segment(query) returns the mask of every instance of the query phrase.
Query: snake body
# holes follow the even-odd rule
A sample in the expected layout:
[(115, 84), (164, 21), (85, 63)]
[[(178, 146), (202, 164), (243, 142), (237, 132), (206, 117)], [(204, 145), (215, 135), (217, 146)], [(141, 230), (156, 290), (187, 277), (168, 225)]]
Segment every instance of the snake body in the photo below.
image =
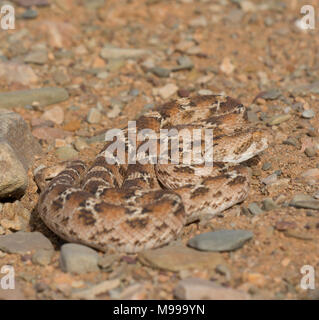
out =
[[(140, 117), (136, 123), (137, 130), (148, 129), (158, 132), (162, 129), (181, 128), (213, 129), (214, 135), (213, 151), (214, 161), (213, 166), (205, 166), (205, 164), (163, 163), (153, 164), (149, 163), (123, 164), (109, 163), (109, 141), (97, 156), (90, 167), (80, 160), (72, 161), (55, 177), (47, 185), (40, 195), (38, 210), (40, 217), (51, 230), (67, 241), (81, 243), (105, 251), (111, 248), (122, 252), (133, 253), (146, 249), (158, 247), (176, 239), (185, 225), (203, 217), (210, 217), (244, 200), (249, 191), (250, 179), (248, 169), (239, 163), (248, 160), (267, 148), (267, 140), (263, 134), (249, 125), (245, 107), (238, 101), (229, 97), (212, 95), (181, 99), (167, 103)], [(126, 130), (125, 140), (126, 150), (126, 159), (129, 143)], [(135, 141), (140, 148), (145, 142)]]

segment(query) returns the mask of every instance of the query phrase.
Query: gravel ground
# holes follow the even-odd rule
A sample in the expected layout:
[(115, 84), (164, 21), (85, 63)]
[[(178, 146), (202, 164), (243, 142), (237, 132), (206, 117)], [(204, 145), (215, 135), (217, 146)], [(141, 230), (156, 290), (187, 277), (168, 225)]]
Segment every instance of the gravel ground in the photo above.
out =
[[(13, 238), (0, 238), (0, 266), (11, 265), (15, 271), (16, 290), (0, 289), (0, 299), (203, 299), (319, 299), (319, 289), (303, 290), (300, 285), (303, 265), (310, 265), (319, 273), (319, 191), (319, 130), (319, 80), (318, 29), (303, 31), (298, 23), (302, 4), (312, 4), (319, 13), (317, 1), (191, 0), (168, 1), (164, 0), (84, 0), (14, 1), (16, 18), (14, 30), (0, 31), (0, 108), (16, 112), (27, 122), (33, 135), (40, 143), (42, 151), (28, 171), (28, 186), (23, 196), (17, 199), (2, 199), (0, 203), (0, 235)], [(33, 179), (34, 170), (41, 165), (47, 166), (78, 157), (90, 163), (101, 146), (105, 130), (114, 127), (119, 128), (161, 103), (178, 97), (222, 93), (239, 99), (248, 109), (248, 119), (269, 136), (269, 148), (249, 163), (253, 175), (250, 193), (245, 201), (206, 222), (187, 226), (181, 238), (169, 246), (135, 255), (125, 255), (114, 252), (101, 253), (79, 245), (67, 245), (45, 227), (38, 217), (36, 209), (39, 191)], [(200, 251), (214, 237), (225, 240), (212, 245), (217, 252)], [(191, 240), (192, 248), (185, 246), (193, 236), (214, 231), (219, 231)], [(246, 230), (232, 233), (221, 230)]]

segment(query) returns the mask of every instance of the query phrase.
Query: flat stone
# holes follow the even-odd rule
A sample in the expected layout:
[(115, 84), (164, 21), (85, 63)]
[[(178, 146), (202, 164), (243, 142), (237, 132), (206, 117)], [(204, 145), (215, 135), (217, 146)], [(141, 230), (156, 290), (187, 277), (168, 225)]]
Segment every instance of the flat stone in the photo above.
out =
[(26, 63), (30, 63), (42, 65), (48, 62), (48, 55), (47, 50), (38, 50), (36, 51), (32, 51), (25, 56), (24, 61)]
[(43, 266), (50, 264), (52, 257), (54, 253), (54, 250), (40, 249), (41, 250), (37, 250), (32, 256), (32, 263), (37, 264)]
[(149, 71), (153, 73), (155, 75), (161, 78), (164, 78), (169, 77), (171, 71), (169, 69), (160, 67), (154, 67), (149, 70)]
[(308, 195), (299, 194), (294, 196), (289, 205), (297, 208), (301, 208), (310, 209), (319, 210), (319, 201)]
[(260, 95), (259, 97), (266, 100), (275, 100), (277, 99), (282, 95), (280, 90), (274, 89), (267, 91), (261, 94)]
[(262, 209), (266, 211), (270, 211), (278, 208), (278, 206), (271, 198), (267, 198), (263, 200), (263, 204)]
[(160, 88), (154, 88), (153, 90), (153, 94), (158, 95), (163, 99), (167, 99), (173, 95), (178, 91), (178, 87), (174, 84), (172, 83), (170, 83)]
[(278, 181), (278, 175), (274, 173), (270, 175), (261, 180), (261, 182), (265, 184), (266, 185), (270, 185)]
[(302, 117), (306, 119), (310, 119), (314, 117), (315, 116), (315, 112), (313, 110), (309, 109), (310, 110), (304, 110), (302, 113)]
[(254, 203), (250, 203), (248, 206), (248, 210), (252, 213), (250, 214), (257, 215), (262, 214), (264, 212), (259, 206), (256, 202), (252, 202)]
[(48, 105), (58, 103), (67, 100), (69, 96), (68, 92), (62, 88), (52, 87), (43, 88), (26, 90), (8, 92), (4, 92), (0, 93), (0, 108), (4, 108), (23, 107), (26, 105), (31, 105), (35, 102), (39, 103), (42, 107)]
[(219, 285), (210, 281), (198, 278), (189, 278), (179, 281), (174, 290), (174, 294), (177, 299), (186, 300), (249, 300), (250, 296), (246, 293), (242, 291), (237, 290), (230, 288), (226, 288)]
[(69, 243), (65, 244), (61, 247), (60, 258), (60, 266), (63, 271), (72, 273), (81, 274), (85, 273), (98, 271), (98, 261), (99, 257), (98, 253), (94, 250), (90, 248), (79, 244)]
[(105, 59), (136, 59), (144, 56), (150, 54), (149, 50), (130, 48), (118, 48), (110, 46), (106, 46), (100, 51), (100, 56)]
[(102, 118), (101, 112), (96, 108), (91, 108), (87, 116), (87, 119), (88, 123), (92, 124), (96, 124), (100, 122), (101, 120), (101, 116)]
[(316, 148), (312, 147), (308, 147), (304, 149), (306, 150), (304, 151), (307, 156), (310, 157), (315, 157), (317, 155), (317, 151)]
[(251, 231), (243, 230), (219, 230), (217, 231), (204, 233), (194, 237), (188, 241), (188, 245), (199, 250), (210, 251), (230, 251), (238, 249), (242, 247), (246, 241), (250, 240), (253, 236), (253, 233)]
[(20, 232), (13, 233), (8, 235), (0, 236), (0, 250), (8, 253), (12, 253), (25, 254), (33, 251), (34, 250), (46, 249), (47, 250), (53, 250), (53, 247), (50, 241), (44, 235), (39, 232), (28, 232), (18, 231)]
[(298, 176), (297, 180), (299, 180), (306, 183), (310, 185), (314, 185), (318, 183), (319, 183), (319, 168), (311, 168), (313, 169), (309, 169), (304, 172), (299, 176)]
[(225, 264), (225, 261), (219, 253), (211, 252), (201, 252), (179, 245), (173, 245), (153, 250), (149, 250), (143, 251), (138, 254), (138, 258), (140, 262), (146, 265), (156, 268), (170, 271), (177, 272), (181, 270), (194, 269), (215, 270), (216, 266), (221, 264)]
[(278, 115), (273, 117), (269, 120), (268, 124), (272, 126), (273, 125), (278, 125), (290, 119), (291, 117), (291, 115), (289, 114), (286, 114), (282, 115)]
[(119, 256), (116, 254), (111, 254), (113, 255), (108, 254), (104, 254), (101, 258), (100, 256), (99, 259), (98, 263), (99, 267), (103, 269), (107, 269), (111, 267), (114, 262), (119, 259)]

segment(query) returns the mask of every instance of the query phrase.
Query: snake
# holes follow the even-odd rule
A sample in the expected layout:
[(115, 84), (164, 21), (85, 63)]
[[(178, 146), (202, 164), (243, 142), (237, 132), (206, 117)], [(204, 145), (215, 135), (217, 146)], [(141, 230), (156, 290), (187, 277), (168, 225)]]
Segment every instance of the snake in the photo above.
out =
[[(204, 162), (180, 161), (184, 155), (182, 138), (174, 136), (177, 142), (179, 161), (172, 161), (171, 147), (173, 139), (168, 138), (167, 161), (136, 161), (120, 163), (116, 160), (110, 161), (112, 155), (117, 159), (118, 154), (110, 152), (110, 147), (116, 140), (107, 141), (90, 166), (81, 160), (74, 160), (58, 166), (59, 170), (50, 176), (48, 168), (44, 168), (37, 173), (37, 179), (42, 188), (38, 203), (38, 212), (45, 225), (61, 238), (69, 242), (83, 244), (102, 251), (114, 250), (119, 252), (132, 253), (163, 246), (175, 240), (180, 236), (185, 225), (204, 219), (210, 219), (217, 214), (245, 200), (249, 192), (251, 175), (246, 162), (268, 148), (267, 138), (261, 130), (250, 124), (247, 117), (247, 109), (236, 99), (222, 95), (204, 95), (177, 99), (166, 103), (140, 116), (136, 121), (136, 131), (146, 129), (156, 133), (156, 137), (142, 140), (129, 138), (128, 125), (123, 130), (124, 154), (126, 161), (130, 155), (130, 146), (135, 143), (137, 147), (147, 150), (147, 142), (151, 141), (155, 142), (155, 158), (162, 159), (159, 145), (165, 140), (160, 137), (160, 131), (175, 129), (178, 133), (185, 129), (191, 132), (195, 129), (199, 132), (212, 129), (213, 134), (210, 143), (213, 162), (208, 164)], [(204, 143), (203, 134), (198, 140), (201, 147)], [(149, 149), (141, 159), (150, 158)]]

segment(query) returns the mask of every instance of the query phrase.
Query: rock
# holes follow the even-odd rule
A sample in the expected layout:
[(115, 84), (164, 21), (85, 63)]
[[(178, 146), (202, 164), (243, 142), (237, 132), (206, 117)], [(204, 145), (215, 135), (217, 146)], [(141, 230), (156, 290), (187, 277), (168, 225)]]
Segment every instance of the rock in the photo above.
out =
[(287, 145), (291, 145), (295, 147), (298, 147), (299, 145), (299, 141), (294, 137), (288, 137), (287, 139), (283, 141), (283, 144)]
[(230, 251), (238, 249), (242, 247), (246, 241), (250, 240), (253, 237), (253, 233), (251, 231), (243, 230), (219, 230), (217, 231), (204, 233), (194, 237), (188, 241), (188, 245), (199, 250), (212, 251)]
[(290, 119), (291, 117), (291, 115), (289, 114), (286, 114), (282, 115), (278, 115), (273, 117), (269, 120), (268, 125), (272, 126), (274, 125), (278, 125)]
[(173, 95), (178, 91), (178, 87), (174, 84), (172, 83), (170, 83), (160, 88), (154, 88), (153, 90), (153, 94), (158, 95), (163, 99), (167, 99)]
[(262, 170), (266, 171), (270, 169), (271, 169), (272, 165), (270, 162), (265, 162), (262, 167)]
[(0, 221), (0, 225), (6, 229), (10, 229), (12, 232), (12, 230), (19, 231), (23, 230), (24, 231), (28, 228), (31, 216), (31, 215), (30, 211), (23, 206), (21, 202), (17, 200), (18, 201), (12, 202), (6, 202), (3, 206), (2, 212), (0, 214), (1, 218)]
[(250, 1), (246, 0), (242, 1), (240, 1), (239, 4), (244, 13), (249, 12), (256, 12), (258, 9), (257, 5)]
[(304, 96), (308, 94), (318, 94), (319, 92), (319, 81), (316, 81), (309, 84), (295, 85), (288, 87), (288, 91), (292, 93), (296, 96)]
[(48, 0), (16, 0), (12, 1), (14, 2), (18, 5), (24, 7), (41, 6), (48, 6), (49, 4)]
[(269, 185), (274, 183), (277, 182), (278, 178), (278, 175), (274, 173), (261, 180), (261, 182), (265, 184), (265, 185)]
[(112, 98), (110, 102), (111, 104), (112, 110), (107, 113), (108, 118), (116, 118), (121, 112), (124, 106), (124, 104), (121, 100), (114, 98)]
[(106, 46), (101, 50), (100, 55), (103, 59), (136, 59), (144, 56), (150, 54), (150, 51), (142, 49), (126, 48), (118, 48), (111, 46)]
[[(4, 92), (0, 93), (0, 108), (4, 108), (23, 107), (26, 105), (31, 105), (35, 102), (39, 103), (39, 105), (43, 107), (48, 105), (58, 103), (67, 100), (69, 97), (68, 93), (65, 89), (61, 88), (52, 87), (43, 88), (26, 90), (8, 92)], [(0, 68), (1, 71), (1, 65)]]
[(160, 269), (165, 270), (176, 272), (181, 270), (194, 269), (215, 270), (216, 266), (225, 263), (222, 257), (219, 253), (211, 252), (201, 252), (179, 245), (173, 245), (153, 250), (149, 250), (143, 251), (138, 254), (138, 258), (140, 262), (148, 266)]
[(47, 50), (38, 50), (36, 51), (32, 51), (25, 56), (24, 61), (26, 63), (30, 63), (42, 65), (48, 62), (48, 55)]
[(89, 146), (85, 140), (79, 137), (77, 137), (74, 143), (74, 146), (76, 150), (80, 152), (81, 151), (87, 148), (89, 148)]
[(247, 114), (248, 121), (252, 123), (260, 121), (259, 120), (259, 119), (257, 115), (254, 111), (248, 111)]
[(84, 0), (84, 4), (87, 9), (93, 10), (103, 7), (105, 4), (105, 0)]
[(260, 94), (259, 97), (266, 100), (275, 100), (281, 97), (281, 95), (282, 95), (280, 90), (276, 89), (272, 89), (272, 90), (267, 91)]
[(71, 135), (70, 134), (58, 128), (50, 128), (52, 127), (42, 126), (44, 127), (39, 127), (34, 129), (32, 132), (33, 136), (39, 139), (50, 141), (56, 139), (62, 139), (69, 135)]
[(319, 168), (312, 168), (314, 169), (309, 169), (302, 173), (297, 179), (298, 180), (302, 181), (310, 185), (314, 185), (318, 183), (319, 183)]
[(12, 148), (8, 143), (0, 141), (0, 164), (1, 162), (0, 171), (0, 198), (6, 198), (17, 197), (22, 195), (26, 189), (28, 184), (28, 178), (27, 173), (21, 162), (17, 158), (16, 154)]
[(153, 73), (155, 75), (161, 78), (164, 78), (169, 77), (171, 71), (168, 69), (160, 67), (154, 67), (148, 70)]
[(262, 209), (266, 211), (270, 211), (278, 208), (277, 204), (270, 198), (267, 198), (263, 200), (263, 204)]
[(56, 106), (51, 109), (44, 112), (41, 118), (45, 120), (48, 120), (60, 125), (63, 123), (64, 119), (64, 111), (61, 107), (57, 106)]
[(190, 20), (189, 25), (192, 27), (206, 27), (207, 25), (207, 21), (205, 17), (203, 16), (201, 16)]
[(87, 119), (88, 123), (92, 124), (96, 124), (100, 122), (101, 120), (101, 112), (96, 108), (91, 108), (87, 116)]
[(61, 147), (56, 150), (55, 152), (60, 161), (66, 161), (70, 160), (75, 159), (78, 157), (78, 153), (73, 147), (69, 146), (64, 146), (66, 147)]
[(303, 208), (310, 209), (319, 210), (319, 201), (308, 195), (299, 194), (294, 196), (289, 205), (298, 208)]
[(220, 66), (220, 70), (227, 75), (228, 75), (232, 74), (235, 69), (235, 67), (232, 63), (230, 58), (229, 57), (225, 57), (222, 62)]
[(37, 18), (38, 14), (38, 12), (36, 10), (32, 9), (31, 10), (30, 8), (26, 10), (22, 13), (21, 18), (24, 19), (33, 19)]
[(120, 284), (120, 280), (118, 279), (115, 279), (111, 280), (107, 280), (102, 282), (87, 289), (74, 290), (72, 293), (71, 297), (74, 299), (82, 299), (91, 300), (97, 298), (97, 296), (107, 292), (115, 288), (117, 288)]
[(20, 232), (13, 233), (8, 235), (0, 236), (0, 250), (5, 252), (12, 253), (25, 254), (33, 251), (34, 250), (46, 249), (47, 250), (53, 250), (53, 247), (51, 243), (44, 235), (39, 232), (28, 232), (18, 231)]
[(192, 61), (188, 56), (180, 56), (177, 60), (179, 66), (173, 68), (170, 70), (174, 72), (178, 71), (185, 70), (190, 70), (194, 67), (194, 63)]
[(41, 250), (37, 250), (32, 256), (32, 263), (37, 264), (43, 266), (50, 264), (52, 257), (54, 253), (54, 250), (40, 249)]
[(226, 288), (219, 285), (210, 281), (197, 278), (188, 278), (180, 281), (177, 285), (174, 290), (174, 294), (177, 299), (188, 300), (249, 300), (250, 296), (245, 292), (229, 288)]
[(249, 210), (251, 214), (256, 215), (262, 214), (263, 212), (263, 211), (256, 202), (252, 202), (254, 203), (250, 203), (248, 207), (248, 211)]
[(119, 256), (115, 254), (109, 255), (110, 254), (106, 254), (101, 257), (99, 257), (98, 263), (99, 267), (103, 269), (107, 269), (110, 268), (115, 261), (118, 260)]
[(202, 89), (198, 91), (198, 95), (203, 96), (207, 95), (211, 95), (215, 93), (214, 92), (208, 89)]
[(109, 74), (107, 71), (104, 71), (97, 73), (96, 77), (102, 80), (104, 80), (108, 78)]
[(309, 109), (310, 110), (304, 110), (302, 113), (302, 117), (306, 119), (310, 119), (314, 117), (315, 116), (315, 112), (313, 110)]
[[(25, 65), (13, 62), (2, 62), (0, 59), (0, 79), (3, 79), (9, 85), (13, 83), (19, 83), (26, 86), (32, 84), (36, 83), (39, 79), (30, 66)], [(3, 108), (6, 103), (5, 99), (6, 97), (6, 93), (0, 93), (0, 109), (2, 106)]]
[(65, 272), (75, 273), (79, 274), (98, 271), (98, 261), (99, 257), (98, 253), (94, 250), (90, 248), (79, 244), (69, 243), (65, 244), (61, 247), (60, 258), (60, 265), (61, 269)]
[(306, 147), (304, 153), (305, 151), (305, 154), (309, 157), (315, 157), (317, 155), (317, 151), (316, 148), (312, 147)]
[(285, 231), (289, 229), (292, 229), (297, 227), (296, 223), (294, 222), (285, 221), (281, 220), (281, 221), (276, 222), (275, 227), (276, 230), (281, 231)]

